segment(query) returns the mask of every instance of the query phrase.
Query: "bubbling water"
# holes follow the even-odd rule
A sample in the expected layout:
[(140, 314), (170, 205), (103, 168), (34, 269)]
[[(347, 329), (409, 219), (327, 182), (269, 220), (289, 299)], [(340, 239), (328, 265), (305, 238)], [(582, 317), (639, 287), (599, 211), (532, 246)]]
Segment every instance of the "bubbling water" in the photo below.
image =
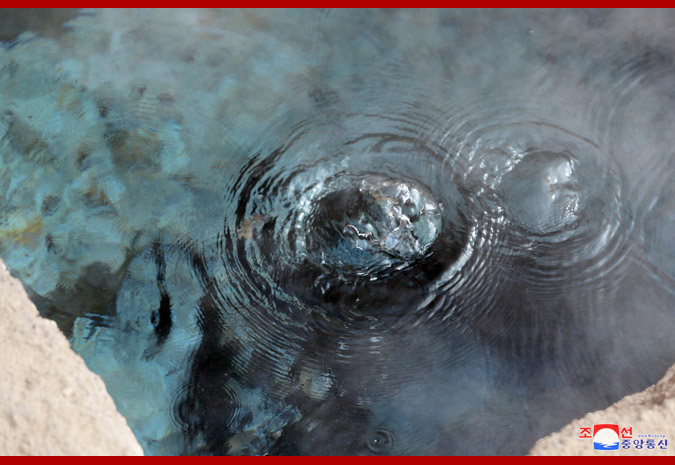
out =
[(402, 268), (424, 255), (439, 233), (441, 221), (440, 208), (430, 195), (420, 187), (372, 175), (360, 181), (346, 181), (349, 185), (343, 188), (330, 186), (329, 192), (314, 202), (314, 209), (306, 219), (307, 225), (299, 226), (299, 230), (308, 232), (306, 236), (299, 235), (300, 249), (305, 249), (310, 260), (336, 271), (350, 269), (357, 275), (377, 278), (377, 272), (394, 267)]
[(571, 159), (563, 154), (549, 153), (539, 153), (529, 154), (510, 172), (505, 181), (503, 191), (509, 215), (515, 223), (527, 229), (536, 235), (548, 235), (574, 228), (579, 216), (579, 188), (576, 183), (574, 170)]

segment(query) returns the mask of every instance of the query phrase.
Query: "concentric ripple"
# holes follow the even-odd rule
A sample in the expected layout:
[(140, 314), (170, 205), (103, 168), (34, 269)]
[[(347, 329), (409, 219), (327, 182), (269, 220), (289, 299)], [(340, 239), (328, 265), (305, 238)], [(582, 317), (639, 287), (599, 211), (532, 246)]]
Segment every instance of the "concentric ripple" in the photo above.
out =
[[(233, 260), (247, 270), (248, 279), (274, 291), (274, 297), (303, 310), (319, 323), (342, 328), (353, 325), (372, 329), (402, 317), (409, 317), (406, 308), (418, 302), (425, 289), (438, 279), (467, 249), (471, 227), (460, 186), (443, 181), (453, 176), (441, 163), (445, 155), (411, 138), (379, 133), (366, 133), (331, 144), (332, 150), (311, 141), (316, 134), (304, 126), (300, 137), (287, 147), (248, 167), (239, 190), (238, 217), (226, 228), (239, 253)], [(391, 292), (399, 293), (399, 305), (391, 305)], [(288, 172), (282, 171), (288, 162), (301, 168)], [(354, 117), (365, 124), (374, 118)]]
[[(514, 348), (540, 341), (541, 357), (555, 350), (563, 327), (583, 322), (598, 281), (625, 264), (627, 234), (631, 226), (621, 212), (621, 181), (617, 169), (595, 141), (538, 116), (539, 108), (509, 106), (489, 96), (475, 99), (503, 108), (485, 117), (483, 107), (468, 105), (444, 111), (427, 108), (423, 118), (412, 105), (408, 112), (383, 115), (335, 114), (330, 126), (320, 120), (301, 122), (277, 149), (250, 155), (230, 191), (236, 214), (227, 218), (219, 249), (223, 268), (214, 295), (225, 322), (240, 321), (233, 343), (240, 351), (251, 344), (259, 348), (241, 376), (270, 371), (278, 378), (264, 387), (272, 396), (295, 391), (292, 372), (299, 372), (307, 402), (338, 402), (346, 411), (395, 402), (397, 389), (431, 377), (458, 390), (443, 394), (448, 402), (489, 383), (483, 368), (467, 361), (480, 359), (485, 344)], [(395, 440), (397, 425), (389, 425), (360, 444), (370, 453), (412, 452), (419, 446), (441, 447), (433, 436), (422, 439), (416, 430), (417, 444)], [(453, 406), (428, 426), (434, 430), (464, 410)], [(309, 419), (318, 414), (306, 403), (298, 403)], [(292, 430), (300, 436), (305, 421)], [(555, 317), (541, 318), (555, 307)], [(564, 293), (569, 305), (557, 304)], [(281, 360), (296, 360), (288, 369)]]

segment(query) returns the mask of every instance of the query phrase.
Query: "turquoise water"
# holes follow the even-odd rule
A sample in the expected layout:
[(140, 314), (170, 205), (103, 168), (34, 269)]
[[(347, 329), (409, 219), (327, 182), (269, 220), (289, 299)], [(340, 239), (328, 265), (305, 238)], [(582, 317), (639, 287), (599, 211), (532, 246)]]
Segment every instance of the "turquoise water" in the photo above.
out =
[(4, 10), (0, 15), (3, 30), (0, 64), (0, 256), (24, 284), (43, 315), (54, 319), (93, 371), (98, 372), (147, 454), (525, 454), (537, 439), (584, 415), (654, 383), (675, 360), (673, 301), (675, 289), (673, 158), (675, 36), (672, 11), (549, 10), (103, 10), (27, 13)]

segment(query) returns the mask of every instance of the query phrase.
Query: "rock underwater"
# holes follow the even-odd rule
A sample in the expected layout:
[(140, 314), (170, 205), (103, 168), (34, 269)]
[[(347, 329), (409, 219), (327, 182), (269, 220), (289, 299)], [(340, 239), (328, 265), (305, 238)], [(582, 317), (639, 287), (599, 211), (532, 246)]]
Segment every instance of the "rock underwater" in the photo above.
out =
[(86, 10), (75, 15), (56, 38), (29, 31), (3, 43), (0, 56), (0, 256), (24, 284), (42, 315), (54, 319), (92, 370), (100, 376), (147, 454), (525, 454), (537, 440), (572, 420), (655, 383), (675, 361), (675, 253), (670, 240), (675, 230), (674, 156), (675, 138), (675, 15), (674, 11), (401, 10)]

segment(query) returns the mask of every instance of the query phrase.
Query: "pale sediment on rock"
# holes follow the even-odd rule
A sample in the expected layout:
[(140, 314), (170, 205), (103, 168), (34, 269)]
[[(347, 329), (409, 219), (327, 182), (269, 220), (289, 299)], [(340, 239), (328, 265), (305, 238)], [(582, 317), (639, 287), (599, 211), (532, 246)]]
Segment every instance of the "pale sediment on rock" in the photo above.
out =
[[(675, 438), (675, 366), (672, 366), (658, 383), (641, 392), (627, 396), (604, 410), (589, 413), (582, 418), (573, 421), (559, 431), (538, 441), (532, 449), (529, 455), (574, 455), (578, 456), (595, 455), (666, 455), (675, 456), (675, 447), (672, 442)], [(594, 450), (591, 439), (579, 439), (580, 427), (591, 427), (595, 424), (617, 424), (621, 427), (632, 427), (633, 440), (640, 439), (639, 435), (646, 434), (664, 435), (668, 442), (667, 448), (663, 449), (657, 446), (650, 450), (645, 444), (638, 450), (632, 443), (630, 449), (608, 450), (609, 451)]]
[(20, 282), (8, 273), (4, 265), (0, 261), (0, 340), (4, 341), (0, 355), (0, 455), (142, 455), (142, 450), (122, 416), (118, 412), (101, 379), (87, 368), (81, 357), (72, 351), (66, 339), (54, 322), (40, 317)]

